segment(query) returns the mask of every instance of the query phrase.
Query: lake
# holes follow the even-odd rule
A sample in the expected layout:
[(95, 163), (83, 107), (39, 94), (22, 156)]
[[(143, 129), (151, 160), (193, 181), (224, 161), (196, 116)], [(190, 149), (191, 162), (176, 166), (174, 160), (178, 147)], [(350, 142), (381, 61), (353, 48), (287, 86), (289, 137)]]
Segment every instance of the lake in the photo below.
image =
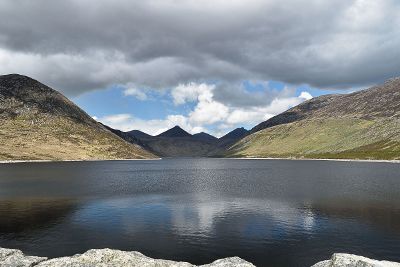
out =
[(328, 259), (335, 252), (353, 253), (373, 258), (400, 261), (400, 164), (383, 163), (318, 161), (211, 159), (162, 159), (164, 160), (0, 164), (0, 247), (19, 248), (27, 254), (51, 257), (65, 256), (83, 252), (92, 248), (108, 248), (139, 251), (150, 257), (186, 261), (196, 264), (204, 264), (223, 257), (238, 256), (259, 266), (309, 266), (320, 260)]

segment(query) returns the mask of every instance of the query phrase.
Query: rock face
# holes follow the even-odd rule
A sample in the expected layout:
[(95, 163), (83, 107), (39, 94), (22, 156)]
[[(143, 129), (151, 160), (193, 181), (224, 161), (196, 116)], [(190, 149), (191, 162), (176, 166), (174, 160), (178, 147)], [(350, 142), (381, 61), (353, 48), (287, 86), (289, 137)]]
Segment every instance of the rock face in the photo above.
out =
[(375, 260), (360, 256), (350, 254), (346, 254), (338, 253), (339, 254), (334, 254), (330, 260), (323, 261), (319, 262), (312, 266), (313, 267), (400, 267), (400, 263), (385, 261), (381, 261)]
[[(34, 266), (41, 267), (194, 267), (196, 266), (186, 262), (177, 262), (166, 260), (150, 258), (138, 252), (129, 252), (107, 249), (98, 249), (90, 250), (83, 254), (70, 257), (64, 257), (47, 260), (47, 258), (26, 256), (19, 250), (0, 248), (0, 267), (30, 267)], [(237, 257), (223, 259), (217, 260), (210, 264), (203, 265), (200, 267), (254, 267), (254, 265)]]

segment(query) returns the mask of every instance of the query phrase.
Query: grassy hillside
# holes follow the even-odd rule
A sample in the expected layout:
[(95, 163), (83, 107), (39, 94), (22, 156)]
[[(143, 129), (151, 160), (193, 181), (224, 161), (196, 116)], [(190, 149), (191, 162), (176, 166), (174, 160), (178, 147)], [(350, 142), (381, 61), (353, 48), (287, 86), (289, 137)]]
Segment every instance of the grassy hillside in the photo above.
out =
[(400, 79), (387, 81), (384, 85), (347, 95), (332, 95), (319, 97), (308, 101), (273, 118), (255, 127), (250, 135), (241, 140), (229, 149), (227, 155), (233, 157), (280, 157), (313, 158), (364, 159), (400, 159)]
[(5, 75), (0, 77), (0, 139), (2, 144), (0, 148), (0, 160), (73, 160), (96, 159), (120, 159), (143, 158), (152, 158), (155, 156), (139, 146), (128, 143), (108, 130), (89, 116), (65, 97), (56, 91), (28, 77), (17, 75)]

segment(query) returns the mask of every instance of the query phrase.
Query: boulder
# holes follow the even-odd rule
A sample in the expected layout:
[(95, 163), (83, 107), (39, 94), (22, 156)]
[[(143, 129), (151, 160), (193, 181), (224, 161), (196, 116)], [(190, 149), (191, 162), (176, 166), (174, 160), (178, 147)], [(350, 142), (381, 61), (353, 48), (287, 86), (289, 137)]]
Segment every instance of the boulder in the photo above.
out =
[(42, 262), (48, 259), (44, 257), (27, 256), (23, 254), (20, 250), (0, 248), (0, 267), (28, 267), (35, 266), (41, 262)]
[[(138, 252), (129, 252), (107, 249), (95, 249), (87, 251), (83, 254), (79, 254), (69, 257), (65, 257), (50, 259), (39, 257), (25, 256), (20, 250), (6, 249), (0, 248), (0, 267), (74, 267), (194, 267), (196, 266), (186, 262), (178, 262), (167, 260), (157, 259), (153, 259)], [(237, 257), (223, 259), (217, 260), (210, 264), (203, 265), (200, 267), (255, 267), (254, 265)]]
[(400, 267), (400, 263), (386, 261), (382, 261), (370, 259), (365, 257), (349, 254), (337, 253), (332, 256), (330, 260), (321, 261), (313, 265), (312, 267)]

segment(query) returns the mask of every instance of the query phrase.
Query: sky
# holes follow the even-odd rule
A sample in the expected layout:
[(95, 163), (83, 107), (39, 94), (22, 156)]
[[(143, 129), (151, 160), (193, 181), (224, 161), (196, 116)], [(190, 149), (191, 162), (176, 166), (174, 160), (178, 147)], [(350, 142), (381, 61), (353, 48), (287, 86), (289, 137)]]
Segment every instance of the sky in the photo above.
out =
[(62, 1), (44, 0), (1, 0), (0, 5), (0, 74), (17, 73), (32, 77), (65, 94), (94, 118), (115, 128), (125, 130), (138, 129), (150, 134), (156, 134), (177, 125), (192, 133), (203, 131), (219, 136), (237, 127), (251, 128), (257, 124), (313, 97), (329, 93), (344, 93), (362, 89), (400, 75), (400, 0), (229, 0), (66, 0)]

